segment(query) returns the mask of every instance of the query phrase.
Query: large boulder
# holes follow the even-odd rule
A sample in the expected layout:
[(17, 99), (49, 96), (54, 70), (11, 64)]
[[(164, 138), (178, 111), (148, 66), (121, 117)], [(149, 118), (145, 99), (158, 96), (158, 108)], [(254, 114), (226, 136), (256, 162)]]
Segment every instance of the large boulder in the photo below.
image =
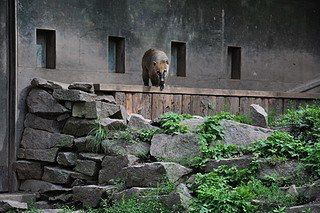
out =
[(71, 152), (59, 152), (57, 158), (58, 165), (59, 164), (65, 166), (75, 166), (77, 158), (77, 155), (75, 153)]
[(88, 153), (79, 153), (79, 158), (81, 159), (94, 161), (100, 163), (102, 162), (105, 156), (104, 154)]
[(78, 137), (86, 136), (95, 128), (96, 122), (95, 120), (91, 119), (84, 119), (76, 118), (70, 117), (72, 118), (69, 118), (63, 128), (62, 133), (72, 135)]
[(32, 179), (41, 179), (42, 175), (42, 167), (41, 163), (37, 162), (21, 160), (17, 160), (19, 161), (14, 162), (13, 167), (17, 174), (19, 180)]
[(99, 122), (103, 127), (109, 130), (122, 130), (127, 128), (126, 123), (127, 122), (121, 119), (117, 119), (103, 118), (105, 119), (101, 119)]
[(116, 102), (115, 98), (111, 95), (98, 95), (95, 99), (96, 101), (100, 101), (113, 104), (116, 104)]
[(201, 157), (200, 145), (198, 141), (198, 135), (191, 133), (186, 134), (172, 135), (160, 134), (156, 135), (152, 138), (150, 152), (151, 156), (157, 157), (157, 160), (175, 162), (188, 166), (195, 157)]
[(36, 193), (41, 193), (39, 194), (50, 192), (64, 192), (71, 191), (71, 189), (65, 188), (64, 188), (61, 186), (53, 184), (48, 182), (37, 180), (27, 180), (22, 182), (19, 189), (22, 191)]
[(79, 117), (91, 119), (102, 118), (106, 118), (111, 116), (119, 112), (121, 108), (117, 105), (98, 101), (94, 101), (92, 102), (80, 102), (76, 103), (73, 105), (72, 116), (75, 117)]
[(123, 178), (122, 170), (124, 167), (131, 166), (137, 163), (139, 159), (136, 157), (132, 155), (126, 155), (122, 156), (118, 155), (120, 156), (105, 156), (105, 157), (102, 163), (102, 168), (99, 173), (99, 183), (101, 184), (105, 184), (105, 183), (109, 184), (113, 184), (117, 181)]
[(53, 97), (53, 96), (44, 90), (40, 89), (32, 89), (29, 93), (26, 101), (29, 112), (37, 114), (46, 115), (57, 115), (62, 114), (68, 112), (68, 109), (67, 109), (56, 101)]
[(142, 115), (136, 114), (131, 114), (128, 119), (128, 125), (133, 129), (149, 129), (156, 128), (154, 127), (150, 124), (151, 120), (145, 119)]
[(76, 162), (76, 166), (74, 170), (86, 175), (91, 176), (95, 176), (97, 174), (98, 170), (98, 163), (94, 161), (88, 160), (77, 160)]
[[(300, 171), (299, 170), (298, 162), (295, 160), (280, 162), (274, 165), (272, 164), (270, 164), (267, 160), (261, 163), (260, 164), (260, 169), (258, 175), (259, 178), (261, 179), (265, 179), (271, 176), (273, 176), (277, 178), (284, 178), (289, 177)], [(305, 174), (300, 174), (301, 176)]]
[(157, 162), (153, 163), (148, 163), (130, 166), (123, 168), (123, 172), (126, 188), (135, 187), (156, 187), (160, 183), (167, 181), (176, 182), (183, 176), (190, 173), (192, 170), (190, 169), (175, 163), (163, 162)]
[(20, 148), (18, 151), (18, 158), (22, 159), (35, 160), (47, 162), (51, 162), (51, 163), (55, 162), (57, 154), (59, 149), (58, 148), (46, 149), (26, 149)]
[(94, 207), (98, 207), (100, 202), (102, 198), (106, 198), (111, 197), (112, 194), (116, 191), (116, 187), (112, 186), (102, 186), (92, 185), (88, 185), (86, 186), (77, 186), (73, 187), (73, 197), (74, 201), (78, 201), (82, 203), (84, 205), (82, 206)]
[(25, 128), (25, 129), (22, 136), (21, 145), (23, 148), (34, 149), (48, 149), (56, 147), (72, 147), (73, 143), (74, 137), (70, 135), (66, 135), (57, 133), (51, 133), (46, 131), (33, 129), (31, 128)]
[(205, 119), (203, 117), (199, 116), (193, 116), (192, 118), (183, 120), (182, 122), (181, 120), (181, 124), (187, 126), (188, 128), (191, 132), (195, 132), (197, 130), (198, 126), (199, 126), (204, 123)]
[(112, 197), (114, 200), (119, 201), (132, 198), (143, 197), (154, 192), (157, 189), (153, 188), (145, 188), (137, 187), (133, 187), (129, 189), (126, 189), (122, 191), (115, 193)]
[(192, 201), (192, 197), (188, 188), (183, 184), (179, 184), (177, 187), (176, 191), (172, 192), (167, 195), (164, 195), (160, 196), (160, 200), (168, 209), (175, 210), (180, 210), (182, 207), (186, 212), (189, 208), (189, 205), (190, 207)]
[(268, 127), (268, 115), (263, 107), (260, 106), (256, 104), (251, 104), (250, 107), (250, 116), (253, 122), (254, 127), (255, 126), (264, 127), (264, 128)]
[(246, 146), (250, 144), (255, 141), (264, 140), (268, 138), (272, 133), (273, 131), (269, 129), (258, 127), (240, 123), (234, 121), (226, 120), (222, 120), (221, 123), (224, 133), (224, 143), (227, 144), (232, 144), (240, 146)]
[(55, 89), (53, 93), (53, 97), (58, 100), (64, 101), (79, 102), (89, 102), (94, 101), (94, 100), (96, 96), (97, 95), (93, 94), (81, 91), (82, 90), (71, 90), (59, 89)]
[(68, 88), (68, 89), (73, 90), (79, 90), (90, 93), (94, 93), (94, 87), (92, 83), (82, 82), (73, 82), (75, 83), (71, 83)]
[(67, 170), (66, 169), (62, 169), (58, 167), (50, 167), (46, 166), (45, 168), (44, 166), (44, 173), (42, 179), (43, 180), (51, 183), (62, 184), (66, 184), (70, 183), (71, 179), (71, 174), (75, 172)]
[(28, 207), (27, 203), (20, 202), (18, 201), (4, 200), (0, 200), (0, 212), (16, 212), (16, 210), (27, 210), (28, 208)]
[(58, 133), (60, 130), (62, 126), (60, 122), (53, 120), (45, 119), (37, 116), (31, 113), (28, 113), (25, 118), (24, 125), (24, 127), (32, 128), (35, 129), (42, 130), (54, 133)]
[(68, 86), (68, 84), (66, 84), (49, 80), (47, 80), (40, 78), (34, 78), (31, 82), (31, 86), (33, 87), (37, 87), (51, 90), (58, 89), (66, 89)]
[(111, 140), (107, 139), (107, 140), (102, 141), (102, 149), (105, 154), (110, 155), (116, 156), (117, 155), (133, 155), (135, 156), (144, 158), (144, 157), (148, 156), (150, 150), (150, 146), (148, 143), (142, 142), (129, 142), (122, 140)]

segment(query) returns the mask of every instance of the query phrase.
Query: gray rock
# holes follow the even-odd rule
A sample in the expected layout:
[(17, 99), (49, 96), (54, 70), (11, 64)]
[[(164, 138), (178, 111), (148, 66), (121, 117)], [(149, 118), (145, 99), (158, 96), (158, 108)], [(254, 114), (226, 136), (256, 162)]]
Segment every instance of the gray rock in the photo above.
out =
[(0, 194), (0, 200), (9, 200), (21, 202), (26, 203), (35, 202), (36, 200), (36, 194), (34, 193), (24, 193), (19, 192), (15, 193), (4, 193)]
[(22, 136), (21, 145), (23, 148), (34, 149), (48, 149), (56, 147), (72, 147), (73, 143), (74, 137), (70, 135), (61, 134), (57, 133), (51, 133), (46, 131), (33, 129), (29, 128), (25, 128), (25, 129)]
[(16, 201), (7, 200), (4, 200), (0, 201), (0, 212), (6, 212), (10, 210), (27, 210), (28, 208), (28, 207), (27, 203), (20, 202)]
[(151, 156), (157, 157), (157, 160), (175, 162), (188, 166), (195, 157), (201, 157), (200, 145), (198, 141), (199, 140), (197, 135), (192, 133), (186, 134), (172, 135), (160, 134), (156, 135), (152, 138), (150, 152)]
[[(56, 119), (59, 123), (60, 125), (61, 122), (66, 120), (71, 117), (70, 114), (66, 113), (64, 114), (63, 114), (57, 117)], [(61, 126), (62, 128), (62, 125)]]
[(86, 136), (95, 128), (96, 122), (95, 120), (91, 119), (84, 119), (76, 118), (70, 117), (72, 118), (69, 118), (63, 128), (62, 133), (72, 135), (78, 137)]
[(77, 160), (76, 162), (76, 166), (74, 170), (86, 175), (91, 176), (95, 176), (97, 174), (98, 170), (98, 163), (94, 161), (86, 160)]
[(52, 96), (52, 95), (45, 91), (40, 89), (32, 89), (29, 93), (26, 101), (29, 112), (37, 114), (48, 115), (57, 115), (62, 114), (68, 112), (68, 109), (67, 109), (56, 101)]
[(306, 198), (308, 200), (319, 200), (320, 196), (320, 182), (318, 181), (316, 181), (316, 182), (310, 185), (298, 187), (296, 187), (296, 190), (299, 196)]
[(116, 104), (116, 102), (115, 98), (111, 95), (98, 95), (95, 99), (96, 101), (100, 101), (113, 104)]
[(65, 203), (72, 200), (73, 196), (73, 194), (64, 194), (66, 193), (55, 196), (51, 196), (49, 197), (49, 201), (59, 202), (63, 202)]
[(128, 125), (133, 129), (151, 129), (155, 128), (150, 124), (151, 120), (145, 119), (142, 115), (136, 114), (131, 114), (128, 119)]
[(65, 106), (68, 110), (72, 110), (73, 103), (69, 101), (65, 101), (64, 107)]
[(24, 125), (25, 127), (34, 128), (32, 129), (42, 130), (54, 133), (58, 133), (60, 131), (61, 125), (60, 123), (54, 120), (50, 120), (39, 117), (31, 113), (28, 113), (25, 118)]
[(35, 208), (40, 209), (51, 209), (54, 207), (46, 201), (39, 201), (34, 203)]
[(298, 166), (298, 162), (294, 160), (290, 161), (288, 161), (279, 163), (275, 165), (270, 165), (267, 161), (263, 163), (260, 164), (260, 169), (258, 174), (258, 178), (263, 179), (264, 179), (269, 176), (274, 176), (278, 178), (284, 177), (288, 177), (292, 175), (297, 172), (298, 172), (299, 168)]
[(127, 126), (126, 127), (126, 122), (123, 120), (119, 119), (115, 119), (105, 118), (106, 119), (101, 119), (99, 122), (102, 126), (110, 130), (122, 130), (126, 128)]
[(94, 151), (99, 153), (101, 148), (96, 146), (94, 142), (94, 137), (92, 136), (86, 136), (88, 137), (83, 137), (75, 139), (74, 142), (76, 147), (79, 152), (92, 152)]
[(86, 160), (90, 160), (101, 163), (103, 160), (105, 156), (106, 155), (101, 154), (89, 153), (79, 153), (79, 158), (82, 159)]
[(93, 94), (81, 91), (82, 90), (71, 90), (59, 89), (55, 89), (53, 93), (53, 97), (58, 100), (64, 101), (79, 102), (89, 102), (94, 101), (94, 100), (96, 96), (97, 95)]
[(75, 172), (67, 170), (66, 169), (62, 169), (58, 167), (44, 167), (44, 173), (42, 179), (44, 181), (52, 183), (61, 184), (66, 184), (70, 183), (71, 179), (71, 174)]
[(48, 182), (37, 180), (27, 180), (22, 182), (19, 189), (22, 191), (36, 193), (41, 193), (39, 194), (50, 192), (66, 192), (72, 190), (70, 189), (64, 188), (61, 186), (53, 184)]
[(127, 189), (120, 192), (115, 193), (112, 197), (115, 200), (119, 201), (129, 199), (133, 197), (135, 198), (140, 197), (147, 196), (147, 195), (152, 193), (155, 189), (156, 188), (149, 188), (133, 187), (134, 188)]
[(40, 164), (42, 163), (29, 161), (22, 160), (14, 162), (13, 167), (17, 174), (19, 180), (32, 179), (41, 179), (42, 175), (42, 165)]
[(190, 192), (188, 189), (184, 184), (180, 184), (177, 188), (176, 191), (169, 194), (160, 196), (160, 200), (168, 209), (175, 210), (180, 210), (181, 208), (181, 206), (184, 210), (188, 210), (190, 205), (192, 201), (192, 195), (191, 197)]
[(133, 155), (139, 157), (144, 157), (148, 156), (150, 149), (150, 145), (144, 142), (133, 142), (133, 143), (120, 140), (103, 140), (101, 146), (102, 144), (102, 149), (105, 154), (110, 155)]
[(86, 182), (85, 181), (80, 179), (76, 179), (71, 185), (71, 187), (77, 186), (81, 186), (86, 185)]
[(194, 174), (192, 175), (187, 179), (185, 183), (187, 187), (191, 189), (191, 187), (192, 189), (195, 183), (196, 175)]
[(128, 166), (123, 169), (124, 175), (125, 184), (127, 188), (134, 187), (155, 187), (159, 184), (167, 180), (171, 182), (176, 182), (183, 176), (193, 171), (190, 169), (175, 163), (163, 162), (156, 162), (154, 163), (147, 163), (138, 165)]
[(37, 87), (47, 89), (53, 90), (56, 89), (61, 89), (65, 88), (65, 90), (68, 86), (68, 84), (57, 82), (49, 80), (47, 80), (40, 78), (35, 78), (31, 81), (31, 85), (34, 87)]
[(226, 120), (222, 120), (221, 123), (224, 133), (224, 143), (227, 144), (234, 144), (240, 146), (245, 146), (250, 144), (255, 141), (264, 140), (266, 139), (271, 135), (273, 131), (269, 129), (243, 124), (234, 121)]
[(126, 124), (127, 124), (129, 116), (129, 115), (126, 108), (124, 106), (120, 105), (120, 107), (119, 105), (120, 111), (118, 111), (118, 112), (111, 116), (110, 117), (110, 118), (115, 119), (119, 119), (124, 121), (125, 123)]
[(265, 109), (260, 106), (255, 104), (251, 104), (250, 107), (250, 116), (253, 121), (253, 125), (255, 126), (264, 127), (264, 128), (268, 127), (268, 115), (265, 110)]
[(242, 156), (240, 157), (233, 158), (227, 159), (215, 160), (211, 159), (207, 162), (205, 168), (205, 172), (210, 172), (219, 167), (219, 166), (226, 165), (231, 167), (234, 166), (238, 167), (240, 169), (246, 168), (252, 163), (253, 159), (253, 157), (251, 156)]
[(73, 197), (74, 201), (80, 201), (85, 206), (94, 207), (98, 207), (101, 200), (103, 198), (111, 197), (111, 196), (116, 190), (117, 189), (113, 186), (102, 186), (92, 185), (89, 185), (85, 186), (77, 186), (73, 187)]
[(188, 119), (181, 121), (181, 124), (187, 126), (190, 131), (195, 132), (197, 130), (198, 126), (199, 126), (204, 123), (205, 119), (203, 117), (199, 116), (193, 116), (193, 118), (189, 119)]
[(306, 212), (315, 213), (319, 213), (320, 211), (320, 204), (305, 204), (307, 205), (296, 206), (287, 208), (286, 211), (288, 213), (301, 213)]
[(20, 148), (18, 152), (18, 158), (31, 160), (35, 160), (49, 162), (55, 162), (58, 151), (58, 148), (46, 149), (24, 149)]
[(94, 85), (92, 83), (82, 82), (73, 82), (75, 83), (71, 83), (68, 88), (68, 89), (75, 90), (79, 90), (90, 93), (94, 93)]
[(91, 119), (102, 118), (107, 118), (119, 112), (121, 108), (117, 105), (103, 102), (95, 101), (93, 102), (82, 102), (74, 103), (72, 112), (72, 116), (74, 117), (78, 117)]
[(131, 166), (137, 163), (139, 159), (132, 155), (126, 155), (124, 156), (105, 156), (105, 157), (102, 163), (102, 168), (99, 173), (99, 183), (101, 184), (105, 184), (105, 183), (109, 184), (113, 184), (118, 180), (123, 179), (122, 170), (124, 167)]
[(58, 165), (59, 164), (65, 166), (75, 166), (76, 161), (77, 159), (77, 155), (75, 153), (71, 152), (59, 152), (57, 158)]

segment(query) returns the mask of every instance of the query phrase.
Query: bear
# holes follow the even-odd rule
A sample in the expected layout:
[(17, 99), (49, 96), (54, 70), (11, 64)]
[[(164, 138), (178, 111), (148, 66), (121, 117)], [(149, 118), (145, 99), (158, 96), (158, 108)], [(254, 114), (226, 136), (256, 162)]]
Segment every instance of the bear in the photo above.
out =
[(162, 91), (163, 90), (165, 85), (165, 81), (168, 76), (169, 70), (169, 61), (167, 56), (166, 53), (160, 50), (156, 49), (148, 49), (150, 50), (146, 51), (142, 59), (142, 74), (144, 85), (145, 86), (149, 86), (149, 79), (151, 80), (152, 86), (160, 86), (160, 91)]

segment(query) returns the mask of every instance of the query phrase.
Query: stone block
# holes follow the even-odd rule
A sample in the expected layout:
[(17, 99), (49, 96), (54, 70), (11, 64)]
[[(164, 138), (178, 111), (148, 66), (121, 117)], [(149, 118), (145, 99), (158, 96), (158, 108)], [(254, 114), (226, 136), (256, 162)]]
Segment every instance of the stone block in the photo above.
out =
[(47, 162), (55, 162), (57, 154), (59, 149), (58, 148), (46, 149), (26, 149), (20, 148), (18, 152), (18, 158), (31, 160), (35, 160)]
[(53, 97), (58, 100), (64, 101), (79, 102), (89, 102), (94, 101), (94, 100), (96, 96), (97, 95), (93, 94), (81, 91), (82, 90), (71, 90), (59, 89), (55, 89), (53, 93)]
[(121, 108), (117, 105), (98, 101), (93, 101), (95, 102), (82, 102), (74, 103), (72, 112), (72, 116), (74, 117), (78, 117), (92, 119), (103, 118), (107, 118), (119, 112)]
[(86, 175), (91, 176), (95, 176), (97, 174), (98, 170), (98, 163), (94, 161), (88, 160), (77, 160), (76, 162), (76, 166), (74, 170)]
[(42, 175), (43, 172), (41, 163), (37, 162), (21, 160), (17, 160), (19, 161), (14, 162), (13, 167), (17, 174), (19, 180), (32, 179), (41, 179)]
[(94, 93), (94, 85), (92, 83), (84, 82), (74, 82), (69, 85), (68, 89), (73, 90), (79, 90), (90, 93)]
[(58, 121), (46, 119), (39, 117), (31, 113), (28, 113), (25, 118), (24, 125), (26, 127), (34, 129), (47, 131), (53, 133), (58, 133), (60, 130), (62, 126), (61, 125)]
[(58, 152), (57, 160), (58, 164), (65, 166), (75, 166), (77, 158), (77, 155), (75, 153), (71, 152), (60, 152), (59, 154)]

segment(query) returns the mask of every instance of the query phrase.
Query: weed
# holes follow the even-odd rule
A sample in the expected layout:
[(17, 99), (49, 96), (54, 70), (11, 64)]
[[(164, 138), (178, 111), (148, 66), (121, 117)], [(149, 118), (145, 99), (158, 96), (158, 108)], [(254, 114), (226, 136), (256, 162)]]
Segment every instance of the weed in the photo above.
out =
[(161, 133), (161, 129), (153, 128), (155, 129), (141, 129), (138, 133), (138, 137), (142, 142), (151, 143), (151, 141), (153, 137), (155, 134), (159, 134)]
[(108, 138), (109, 132), (106, 128), (105, 128), (98, 122), (97, 121), (94, 127), (90, 132), (89, 135), (93, 136), (93, 139), (89, 140), (90, 146), (93, 152), (98, 152), (100, 149), (102, 141)]
[(186, 114), (178, 115), (180, 114), (169, 112), (171, 113), (168, 113), (161, 115), (160, 120), (160, 127), (163, 129), (164, 133), (169, 134), (186, 133), (189, 131), (187, 126), (182, 124), (180, 122), (186, 119), (192, 118), (192, 116), (190, 115), (184, 115)]

